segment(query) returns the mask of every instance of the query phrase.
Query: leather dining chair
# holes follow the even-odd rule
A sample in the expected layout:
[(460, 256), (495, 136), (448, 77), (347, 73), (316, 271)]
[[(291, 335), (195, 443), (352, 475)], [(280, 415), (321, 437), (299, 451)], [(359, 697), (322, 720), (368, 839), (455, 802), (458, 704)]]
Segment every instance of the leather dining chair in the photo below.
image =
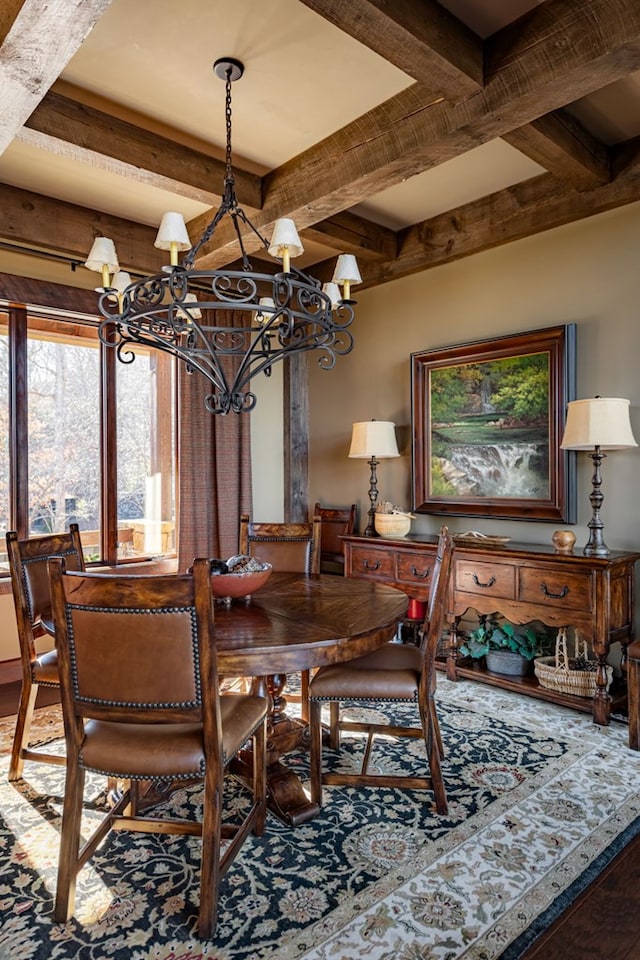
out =
[(243, 555), (255, 556), (272, 564), (273, 569), (278, 571), (316, 574), (320, 572), (320, 558), (322, 527), (320, 518), (315, 516), (311, 522), (253, 522), (247, 514), (242, 514), (240, 519), (239, 552)]
[[(441, 527), (432, 574), (428, 606), (419, 647), (392, 642), (366, 655), (344, 662), (321, 667), (312, 678), (309, 688), (310, 726), (310, 772), (312, 801), (321, 804), (323, 784), (398, 787), (433, 790), (437, 812), (443, 814), (447, 812), (447, 797), (440, 763), (442, 747), (434, 696), (435, 688), (435, 659), (445, 620), (453, 549), (452, 539), (446, 527)], [(367, 773), (374, 734), (398, 737), (406, 736), (424, 739), (430, 776), (404, 776)], [(322, 771), (322, 735), (321, 710), (324, 703), (330, 704), (330, 744), (333, 749), (340, 750), (340, 730), (364, 732), (368, 734), (361, 771), (357, 773), (331, 773)], [(340, 720), (340, 705), (345, 699), (371, 703), (413, 702), (417, 704), (421, 727)]]
[[(258, 557), (262, 560), (271, 563), (274, 571), (313, 574), (320, 574), (320, 558), (322, 531), (322, 522), (319, 516), (314, 516), (311, 522), (252, 522), (248, 514), (242, 514), (240, 521), (239, 550), (240, 554)], [(309, 671), (303, 671), (301, 675), (301, 688), (300, 695), (287, 690), (287, 699), (292, 702), (300, 702), (302, 719), (308, 720), (308, 699)]]
[(344, 575), (344, 547), (339, 535), (346, 535), (354, 533), (356, 527), (357, 505), (353, 503), (350, 507), (338, 508), (324, 507), (317, 501), (314, 510), (314, 515), (319, 516), (322, 522), (320, 561), (320, 572)]
[(59, 689), (59, 680), (56, 649), (38, 652), (38, 640), (49, 635), (42, 625), (42, 618), (50, 620), (51, 605), (47, 565), (50, 558), (64, 558), (68, 569), (83, 571), (85, 566), (78, 524), (72, 523), (68, 531), (20, 540), (15, 530), (6, 533), (7, 550), (16, 616), (22, 671), (22, 683), (8, 775), (10, 781), (21, 779), (25, 760), (64, 765), (65, 756), (47, 754), (30, 749), (30, 730), (39, 686)]
[[(192, 574), (150, 576), (65, 572), (62, 559), (50, 562), (51, 592), (58, 653), (67, 756), (57, 887), (54, 913), (56, 922), (65, 922), (74, 912), (76, 876), (111, 829), (200, 836), (201, 840), (198, 935), (205, 940), (215, 931), (219, 882), (252, 830), (259, 837), (264, 831), (266, 808), (266, 698), (241, 694), (219, 695), (209, 560), (195, 560)], [(139, 808), (140, 783), (186, 781), (203, 780), (202, 821), (145, 815)], [(88, 770), (129, 782), (118, 801), (80, 847), (85, 774)], [(231, 761), (246, 741), (253, 740), (253, 765), (249, 811), (234, 812), (233, 823), (222, 822), (223, 781)], [(231, 838), (222, 852), (221, 838)]]

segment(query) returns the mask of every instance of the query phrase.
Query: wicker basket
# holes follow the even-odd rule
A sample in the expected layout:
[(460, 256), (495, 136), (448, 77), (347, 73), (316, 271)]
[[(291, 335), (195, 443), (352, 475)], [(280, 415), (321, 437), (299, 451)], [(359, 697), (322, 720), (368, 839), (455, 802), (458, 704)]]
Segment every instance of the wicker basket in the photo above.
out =
[[(587, 659), (588, 653), (586, 640), (575, 631), (574, 644), (574, 658), (568, 657), (566, 629), (562, 628), (557, 632), (555, 657), (536, 658), (534, 662), (535, 674), (541, 686), (563, 693), (584, 697), (593, 697), (596, 690), (596, 661)], [(608, 690), (612, 680), (613, 670), (611, 666), (606, 666), (607, 682), (606, 689)], [(586, 662), (591, 669), (574, 669), (578, 658)]]

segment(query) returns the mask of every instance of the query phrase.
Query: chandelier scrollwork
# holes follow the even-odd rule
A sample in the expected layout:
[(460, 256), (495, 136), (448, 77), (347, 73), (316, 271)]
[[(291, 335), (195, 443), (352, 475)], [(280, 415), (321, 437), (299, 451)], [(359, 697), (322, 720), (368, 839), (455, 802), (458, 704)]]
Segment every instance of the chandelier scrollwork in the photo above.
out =
[[(165, 351), (186, 364), (188, 371), (201, 373), (213, 387), (203, 401), (210, 412), (220, 414), (248, 412), (257, 404), (250, 382), (259, 374), (270, 375), (274, 363), (300, 352), (319, 351), (318, 364), (325, 370), (335, 366), (336, 357), (350, 353), (354, 344), (349, 328), (355, 316), (349, 286), (361, 280), (354, 256), (340, 255), (331, 284), (324, 284), (291, 265), (289, 260), (304, 251), (292, 220), (277, 220), (270, 245), (238, 205), (231, 159), (231, 83), (243, 75), (244, 67), (240, 62), (226, 57), (213, 65), (217, 75), (225, 80), (226, 155), (225, 184), (221, 206), (197, 243), (191, 246), (182, 216), (175, 213), (165, 214), (155, 245), (170, 251), (171, 263), (159, 274), (137, 280), (120, 271), (112, 240), (96, 238), (86, 266), (102, 273), (99, 337), (106, 346), (115, 349), (119, 360), (126, 364), (134, 360), (136, 344)], [(242, 270), (196, 270), (196, 257), (225, 215), (231, 219), (241, 252)], [(282, 260), (282, 270), (274, 274), (254, 272), (246, 253), (241, 227), (251, 229), (270, 255)], [(180, 264), (177, 253), (188, 251)]]

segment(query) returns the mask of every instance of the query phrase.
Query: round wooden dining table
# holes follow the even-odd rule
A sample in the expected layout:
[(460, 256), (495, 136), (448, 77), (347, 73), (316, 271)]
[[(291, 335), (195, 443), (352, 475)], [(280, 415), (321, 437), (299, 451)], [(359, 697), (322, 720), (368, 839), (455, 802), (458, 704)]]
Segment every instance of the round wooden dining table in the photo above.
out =
[[(381, 646), (392, 638), (407, 608), (408, 598), (402, 591), (368, 581), (326, 575), (274, 572), (266, 584), (249, 599), (215, 603), (215, 630), (218, 671), (222, 677), (253, 677), (253, 688), (258, 691), (268, 690), (272, 700), (267, 739), (267, 771), (270, 808), (286, 823), (295, 826), (312, 818), (319, 812), (318, 805), (310, 802), (297, 775), (280, 760), (284, 754), (308, 746), (308, 731), (305, 719), (287, 716), (284, 692), (288, 675), (357, 657)], [(250, 756), (240, 761), (250, 771)]]

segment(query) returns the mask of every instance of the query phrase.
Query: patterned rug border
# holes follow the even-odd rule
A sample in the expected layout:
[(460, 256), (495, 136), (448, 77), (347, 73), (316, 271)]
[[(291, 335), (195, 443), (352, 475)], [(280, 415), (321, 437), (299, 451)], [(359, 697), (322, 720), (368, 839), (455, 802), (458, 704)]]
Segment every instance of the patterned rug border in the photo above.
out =
[(640, 815), (623, 831), (612, 842), (583, 872), (550, 906), (531, 922), (530, 926), (496, 960), (519, 960), (525, 950), (534, 944), (542, 935), (561, 915), (612, 862), (633, 839), (640, 835)]

